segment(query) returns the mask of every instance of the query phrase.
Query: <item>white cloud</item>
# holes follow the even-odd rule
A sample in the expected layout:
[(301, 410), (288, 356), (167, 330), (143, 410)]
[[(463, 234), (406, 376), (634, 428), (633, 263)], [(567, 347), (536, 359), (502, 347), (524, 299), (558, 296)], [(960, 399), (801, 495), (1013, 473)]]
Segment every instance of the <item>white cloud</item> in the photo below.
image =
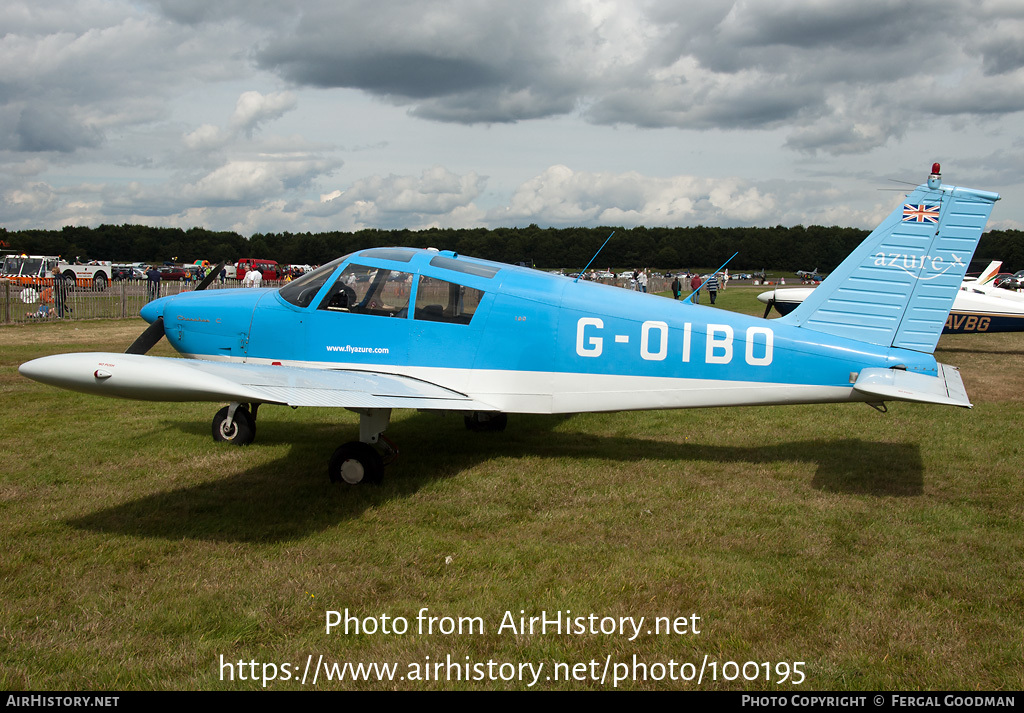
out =
[(194, 205), (240, 204), (250, 202), (258, 203), (291, 189), (308, 184), (313, 178), (331, 172), (337, 166), (329, 160), (309, 158), (304, 160), (239, 160), (231, 161), (187, 186), (182, 194)]
[(37, 182), (27, 184), (18, 188), (13, 188), (3, 192), (2, 197), (3, 214), (7, 220), (17, 220), (21, 218), (30, 217), (52, 210), (59, 205), (59, 199), (52, 187), (44, 183)]
[(211, 124), (204, 124), (193, 131), (185, 135), (183, 139), (185, 145), (188, 149), (196, 151), (204, 151), (219, 148), (224, 144), (228, 137), (219, 127)]
[(259, 124), (278, 118), (296, 107), (297, 103), (296, 96), (291, 92), (278, 92), (264, 95), (257, 91), (246, 91), (239, 97), (230, 123), (233, 130), (250, 136)]
[(756, 187), (737, 179), (708, 180), (687, 176), (655, 178), (633, 172), (622, 174), (576, 172), (561, 164), (549, 168), (538, 176), (523, 183), (516, 191), (507, 207), (491, 212), (488, 217), (492, 222), (504, 219), (506, 223), (523, 224), (534, 222), (545, 225), (566, 226), (580, 225), (669, 226), (705, 224), (727, 225), (748, 224), (771, 218), (777, 201)]
[(461, 176), (441, 166), (435, 166), (423, 171), (419, 176), (403, 175), (371, 176), (358, 180), (348, 187), (323, 195), (318, 203), (309, 203), (303, 212), (312, 216), (332, 216), (344, 221), (347, 228), (382, 227), (403, 227), (418, 228), (442, 225), (446, 227), (463, 226), (475, 218), (477, 226), (482, 215), (473, 202), (482, 192), (486, 179), (473, 172)]

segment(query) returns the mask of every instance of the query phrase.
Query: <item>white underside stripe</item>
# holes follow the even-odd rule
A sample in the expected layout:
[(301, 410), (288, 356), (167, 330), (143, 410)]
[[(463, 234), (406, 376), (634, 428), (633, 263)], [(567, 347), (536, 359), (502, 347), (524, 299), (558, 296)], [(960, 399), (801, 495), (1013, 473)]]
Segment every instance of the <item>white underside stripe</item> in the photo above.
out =
[[(658, 377), (499, 370), (456, 369), (439, 367), (395, 366), (383, 368), (378, 364), (347, 364), (316, 362), (285, 362), (284, 366), (361, 371), (407, 376), (465, 394), (475, 400), (493, 405), (496, 410), (508, 413), (535, 413), (542, 414), (756, 405), (865, 401), (866, 397), (849, 387)], [(270, 364), (271, 360), (254, 358), (250, 363)], [(219, 358), (224, 361), (243, 361), (237, 358)]]

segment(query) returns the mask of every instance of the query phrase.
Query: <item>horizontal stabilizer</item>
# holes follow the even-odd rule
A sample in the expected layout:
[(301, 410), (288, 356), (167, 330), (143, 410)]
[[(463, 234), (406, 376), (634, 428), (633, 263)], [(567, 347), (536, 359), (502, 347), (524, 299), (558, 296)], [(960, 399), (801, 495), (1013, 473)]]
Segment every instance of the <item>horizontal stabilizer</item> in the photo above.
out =
[(933, 376), (909, 372), (904, 370), (881, 368), (868, 368), (861, 371), (854, 385), (854, 390), (866, 395), (878, 397), (882, 400), (902, 400), (970, 408), (971, 404), (964, 388), (958, 368), (938, 363), (939, 376)]

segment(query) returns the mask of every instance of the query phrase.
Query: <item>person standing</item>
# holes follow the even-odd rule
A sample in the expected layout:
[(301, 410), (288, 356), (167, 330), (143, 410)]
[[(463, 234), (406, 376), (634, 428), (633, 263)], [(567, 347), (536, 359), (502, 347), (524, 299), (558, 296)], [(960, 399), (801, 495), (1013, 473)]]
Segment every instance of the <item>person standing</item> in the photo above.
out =
[(156, 266), (151, 266), (146, 274), (147, 278), (147, 292), (148, 300), (152, 301), (160, 297), (160, 292), (161, 274)]
[(676, 275), (673, 280), (671, 284), (671, 288), (673, 293), (674, 299), (677, 300), (680, 298), (681, 290), (681, 285), (678, 274)]
[(262, 273), (257, 269), (251, 269), (244, 275), (243, 283), (244, 287), (259, 288), (262, 280)]
[(67, 310), (66, 305), (70, 289), (68, 281), (61, 272), (59, 266), (54, 266), (53, 271), (53, 295), (55, 312), (58, 319), (64, 317)]
[(639, 284), (641, 293), (647, 293), (648, 289), (648, 284), (649, 280), (646, 268), (640, 272), (638, 279)]
[(699, 304), (699, 299), (700, 295), (699, 291), (702, 281), (699, 274), (694, 274), (691, 278), (690, 283), (690, 287), (693, 292), (693, 297), (692, 302), (695, 304)]
[(715, 304), (717, 295), (718, 293), (719, 285), (716, 273), (710, 277), (705, 285), (708, 291), (711, 306)]

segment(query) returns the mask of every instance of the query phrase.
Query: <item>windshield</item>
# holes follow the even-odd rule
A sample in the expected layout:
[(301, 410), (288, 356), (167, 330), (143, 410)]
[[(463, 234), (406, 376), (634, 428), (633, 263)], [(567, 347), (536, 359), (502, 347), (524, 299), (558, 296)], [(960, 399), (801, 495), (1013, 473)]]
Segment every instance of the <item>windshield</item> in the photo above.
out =
[(24, 276), (38, 276), (43, 263), (42, 258), (29, 258), (24, 261), (24, 264), (21, 274)]
[(290, 303), (301, 308), (307, 307), (336, 268), (351, 255), (346, 255), (320, 267), (283, 286), (278, 290), (281, 297)]
[(16, 275), (20, 274), (21, 265), (24, 261), (24, 258), (12, 256), (9, 256), (4, 259), (2, 274), (9, 275)]

